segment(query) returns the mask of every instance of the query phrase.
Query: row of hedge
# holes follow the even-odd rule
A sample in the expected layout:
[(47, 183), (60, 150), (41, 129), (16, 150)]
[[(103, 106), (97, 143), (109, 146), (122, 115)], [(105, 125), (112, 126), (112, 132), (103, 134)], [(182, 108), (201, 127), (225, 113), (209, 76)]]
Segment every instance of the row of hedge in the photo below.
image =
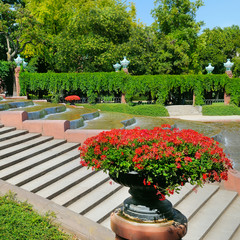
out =
[(15, 63), (6, 61), (0, 61), (0, 90), (6, 89), (11, 95), (13, 88), (12, 90), (13, 76), (13, 68), (15, 65)]
[(170, 92), (174, 89), (178, 88), (181, 94), (192, 91), (195, 95), (196, 99), (196, 105), (200, 105), (204, 104), (204, 92), (218, 91), (226, 89), (227, 93), (231, 94), (233, 102), (238, 105), (240, 101), (240, 79), (230, 79), (226, 74), (220, 75), (211, 74), (205, 75), (150, 75), (134, 76), (121, 72), (117, 73), (113, 72), (109, 73), (32, 73), (22, 72), (20, 75), (21, 95), (25, 95), (29, 92), (42, 90), (49, 91), (54, 94), (58, 94), (64, 91), (72, 94), (75, 90), (88, 97), (89, 102), (93, 103), (98, 96), (103, 95), (113, 95), (125, 93), (127, 101), (131, 101), (134, 96), (143, 95), (149, 95), (158, 103), (162, 104), (168, 99)]
[[(169, 114), (167, 110), (164, 106), (158, 104), (148, 105), (142, 105), (130, 106), (126, 104), (97, 104), (92, 108), (96, 109), (100, 109), (102, 111), (114, 112), (127, 113), (125, 114), (142, 115), (147, 116), (162, 117), (169, 116)], [(93, 107), (89, 105), (88, 107), (90, 108)]]
[(202, 109), (202, 114), (206, 116), (221, 116), (236, 115), (240, 115), (240, 108), (235, 105), (204, 105)]

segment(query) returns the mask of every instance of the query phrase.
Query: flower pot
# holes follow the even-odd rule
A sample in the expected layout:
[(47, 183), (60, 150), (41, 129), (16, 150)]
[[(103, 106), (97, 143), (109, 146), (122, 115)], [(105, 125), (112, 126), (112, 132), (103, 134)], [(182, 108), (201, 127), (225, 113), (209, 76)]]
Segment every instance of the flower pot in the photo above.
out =
[[(122, 209), (122, 215), (130, 219), (134, 220), (138, 222), (164, 222), (173, 220), (174, 221), (183, 224), (187, 224), (187, 218), (177, 210), (173, 208), (171, 202), (167, 199), (159, 201), (159, 197), (157, 194), (158, 190), (156, 190), (152, 185), (148, 186), (143, 184), (145, 177), (141, 176), (136, 172), (130, 172), (128, 173), (122, 173), (117, 177), (111, 174), (110, 176), (114, 181), (120, 184), (125, 186), (130, 187), (129, 193), (132, 195), (124, 201)], [(157, 183), (164, 189), (167, 187), (164, 181)]]

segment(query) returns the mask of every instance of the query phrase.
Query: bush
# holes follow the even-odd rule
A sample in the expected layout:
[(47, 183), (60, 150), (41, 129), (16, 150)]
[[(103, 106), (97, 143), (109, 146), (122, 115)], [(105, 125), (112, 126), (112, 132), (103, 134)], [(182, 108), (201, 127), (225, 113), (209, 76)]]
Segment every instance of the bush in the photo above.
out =
[(53, 213), (42, 216), (37, 213), (33, 210), (32, 206), (26, 202), (19, 202), (13, 193), (8, 194), (0, 197), (0, 239), (53, 239), (57, 239), (61, 240), (66, 239), (73, 239), (72, 237), (60, 231), (57, 226), (53, 225), (52, 222), (54, 215)]
[[(204, 102), (204, 90), (208, 92), (213, 91), (218, 91), (226, 88), (226, 84), (231, 85), (234, 80), (229, 81), (229, 77), (225, 74), (219, 75), (215, 74), (199, 75), (151, 75), (133, 76), (129, 74), (112, 72), (108, 73), (32, 73), (22, 72), (20, 76), (21, 94), (25, 95), (31, 91), (49, 91), (54, 95), (66, 90), (66, 94), (77, 95), (82, 97), (82, 95), (87, 96), (89, 103), (95, 103), (97, 98), (101, 96), (118, 95), (125, 92), (127, 102), (130, 102), (134, 99), (144, 96), (149, 96), (146, 98), (156, 101), (161, 104), (165, 104), (169, 99), (170, 94), (176, 94), (176, 92), (182, 96), (194, 92), (196, 99), (196, 105), (202, 105)], [(229, 94), (234, 95), (238, 94), (232, 87), (227, 87)]]
[(202, 107), (202, 113), (203, 115), (212, 116), (219, 116), (236, 115), (240, 115), (240, 108), (234, 105), (207, 105)]
[(11, 62), (4, 61), (0, 61), (0, 92), (4, 90), (7, 90), (8, 94), (10, 94), (11, 96), (13, 89), (13, 68), (15, 65), (15, 63)]
[(101, 104), (91, 105), (88, 107), (93, 108), (99, 109), (102, 111), (117, 112), (131, 114), (137, 115), (154, 116), (158, 117), (157, 116), (161, 117), (165, 116), (169, 116), (167, 109), (163, 106), (158, 104), (148, 105), (142, 105), (130, 106), (126, 104), (108, 104), (104, 103), (106, 104)]

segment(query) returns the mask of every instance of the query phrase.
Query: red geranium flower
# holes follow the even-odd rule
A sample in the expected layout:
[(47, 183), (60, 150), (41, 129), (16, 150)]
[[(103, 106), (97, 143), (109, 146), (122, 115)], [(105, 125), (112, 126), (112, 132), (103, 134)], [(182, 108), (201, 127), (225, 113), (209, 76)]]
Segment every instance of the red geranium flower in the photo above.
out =
[[(87, 165), (96, 170), (102, 170), (111, 174), (117, 176), (121, 173), (127, 173), (133, 171), (137, 172), (142, 176), (144, 180), (142, 184), (157, 187), (160, 193), (161, 198), (163, 198), (161, 194), (171, 194), (173, 191), (178, 192), (180, 187), (188, 183), (201, 186), (206, 182), (219, 182), (227, 179), (227, 170), (232, 168), (231, 160), (227, 158), (222, 148), (220, 148), (218, 142), (195, 131), (190, 129), (186, 130), (172, 129), (165, 125), (164, 128), (155, 128), (151, 130), (137, 128), (133, 129), (114, 129), (110, 131), (104, 131), (96, 136), (87, 139), (80, 148), (79, 146), (81, 162), (83, 166)], [(164, 182), (164, 189), (161, 188), (161, 182)]]
[(65, 100), (68, 101), (75, 101), (80, 100), (80, 97), (76, 95), (72, 95), (65, 97)]

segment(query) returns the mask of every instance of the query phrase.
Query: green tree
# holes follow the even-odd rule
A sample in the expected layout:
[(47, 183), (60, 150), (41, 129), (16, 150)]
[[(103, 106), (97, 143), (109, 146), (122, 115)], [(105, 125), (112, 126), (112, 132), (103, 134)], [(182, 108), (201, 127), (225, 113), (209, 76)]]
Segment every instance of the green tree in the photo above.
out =
[(203, 23), (204, 22), (196, 22), (196, 12), (199, 7), (203, 6), (203, 1), (199, 0), (192, 2), (189, 0), (155, 0), (156, 8), (152, 12), (155, 21), (153, 25), (156, 34), (159, 40), (158, 46), (158, 51), (155, 56), (156, 60), (156, 67), (158, 73), (182, 74), (197, 72), (199, 73), (200, 67), (197, 61), (198, 57), (198, 53), (195, 51), (198, 44), (198, 34)]
[[(1, 41), (3, 37), (5, 41), (4, 46), (6, 46), (7, 61), (12, 61), (16, 54), (23, 52), (27, 44), (32, 43), (33, 39), (35, 35), (34, 27), (36, 27), (36, 23), (35, 19), (31, 16), (30, 12), (25, 9), (22, 4), (15, 4), (14, 6), (7, 3), (3, 3), (6, 1), (0, 1), (0, 29)], [(10, 2), (15, 2), (13, 1), (7, 1)], [(16, 2), (21, 2), (20, 0)]]
[(110, 55), (115, 51), (117, 45), (124, 43), (129, 39), (131, 27), (134, 25), (134, 8), (128, 12), (126, 5), (120, 1), (116, 0), (75, 0), (71, 1), (67, 0), (61, 0), (57, 1), (49, 0), (41, 0), (40, 2), (36, 0), (26, 0), (26, 7), (42, 25), (42, 41), (35, 47), (28, 51), (33, 55), (36, 55), (45, 62), (46, 62), (50, 69), (56, 71), (112, 71), (112, 61), (115, 57)]
[(223, 63), (225, 63), (228, 58), (233, 59), (231, 58), (237, 57), (240, 47), (240, 30), (239, 26), (234, 26), (223, 28), (218, 27), (211, 29), (205, 29), (199, 38), (202, 43), (198, 49), (199, 55), (199, 59), (203, 68), (203, 73), (206, 66), (210, 63), (215, 67), (214, 72), (217, 73), (224, 73), (225, 69)]

